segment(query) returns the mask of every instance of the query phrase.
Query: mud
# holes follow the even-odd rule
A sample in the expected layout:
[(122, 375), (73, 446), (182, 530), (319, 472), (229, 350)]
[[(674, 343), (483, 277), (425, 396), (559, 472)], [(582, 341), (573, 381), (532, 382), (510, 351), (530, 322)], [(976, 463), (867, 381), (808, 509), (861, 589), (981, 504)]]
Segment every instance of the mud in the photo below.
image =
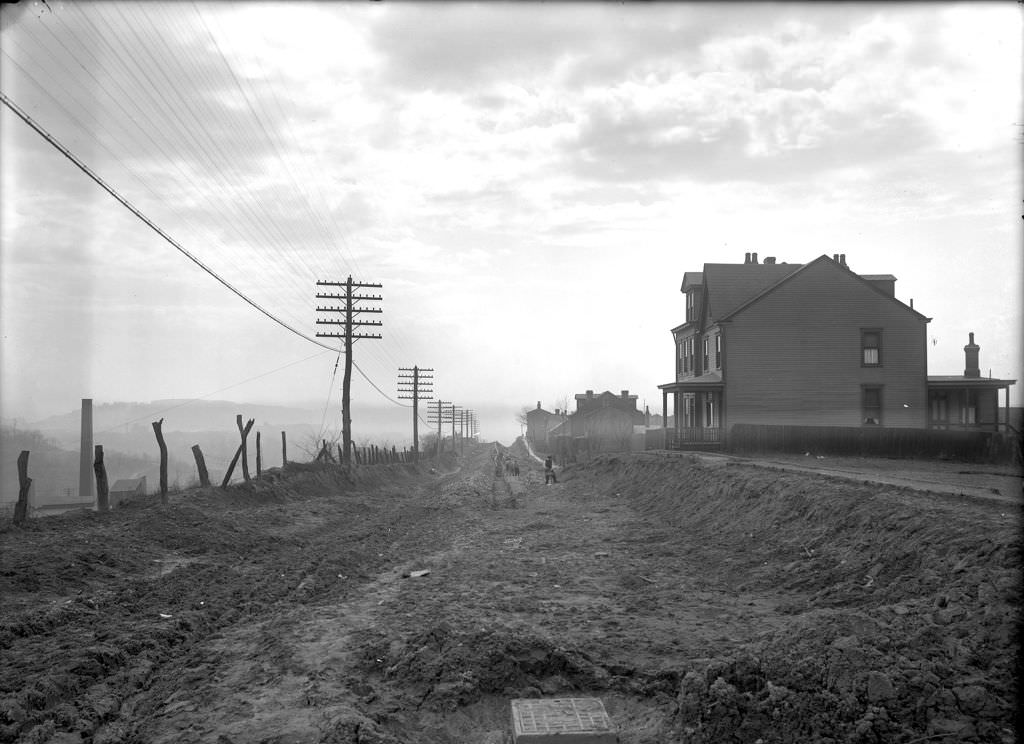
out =
[(330, 468), (298, 467), (244, 487), (187, 492), (166, 506), (150, 503), (105, 514), (73, 513), (0, 530), (0, 742), (114, 742), (500, 744), (510, 741), (508, 704), (511, 697), (590, 695), (602, 698), (625, 744), (677, 742), (1014, 742), (1021, 556), (1020, 505), (714, 460), (652, 454), (609, 456), (561, 471), (559, 485), (545, 486), (538, 465), (519, 449), (520, 479), (495, 478), (491, 446), (480, 448), (437, 469), (377, 465), (347, 477)]

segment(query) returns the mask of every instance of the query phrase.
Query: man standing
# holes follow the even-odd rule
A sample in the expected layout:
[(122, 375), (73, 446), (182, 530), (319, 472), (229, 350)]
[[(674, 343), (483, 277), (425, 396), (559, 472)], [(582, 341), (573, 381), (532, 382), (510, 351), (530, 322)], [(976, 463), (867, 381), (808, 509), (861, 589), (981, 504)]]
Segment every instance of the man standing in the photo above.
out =
[(557, 483), (557, 479), (555, 475), (553, 460), (552, 456), (548, 455), (544, 463), (545, 473), (545, 485), (552, 483)]

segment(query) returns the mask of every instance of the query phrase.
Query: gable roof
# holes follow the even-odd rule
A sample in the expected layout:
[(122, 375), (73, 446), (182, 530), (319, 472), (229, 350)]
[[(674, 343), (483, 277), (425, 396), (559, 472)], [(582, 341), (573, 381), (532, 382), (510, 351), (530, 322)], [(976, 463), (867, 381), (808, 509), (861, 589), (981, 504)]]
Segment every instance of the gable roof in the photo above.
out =
[(681, 292), (685, 292), (689, 287), (702, 285), (704, 277), (703, 272), (698, 272), (686, 271), (684, 275), (680, 290)]
[(707, 313), (706, 317), (710, 320), (720, 320), (732, 314), (751, 299), (803, 268), (801, 264), (704, 264), (704, 283), (708, 300)]
[[(717, 313), (713, 316), (709, 313), (708, 317), (718, 321), (725, 320), (758, 301), (812, 266), (819, 264), (823, 262), (847, 273), (857, 281), (881, 297), (898, 305), (903, 309), (915, 315), (926, 322), (930, 322), (930, 319), (883, 290), (871, 280), (857, 274), (844, 265), (839, 264), (825, 254), (805, 265), (781, 265), (796, 269), (781, 277), (778, 281), (765, 287), (724, 313)], [(877, 279), (879, 275), (868, 275)]]

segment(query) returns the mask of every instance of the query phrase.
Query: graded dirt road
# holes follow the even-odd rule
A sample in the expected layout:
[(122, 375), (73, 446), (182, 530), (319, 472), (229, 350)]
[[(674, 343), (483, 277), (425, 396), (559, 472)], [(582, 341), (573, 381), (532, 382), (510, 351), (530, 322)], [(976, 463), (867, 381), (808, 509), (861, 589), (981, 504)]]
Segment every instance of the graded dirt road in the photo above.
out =
[(0, 742), (252, 743), (503, 744), (510, 740), (509, 701), (512, 697), (597, 696), (603, 700), (625, 744), (680, 742), (1013, 742), (1020, 568), (1020, 506), (703, 459), (652, 454), (607, 456), (561, 471), (559, 485), (543, 486), (543, 476), (523, 450), (515, 452), (524, 469), (518, 480), (495, 476), (491, 447), (479, 447), (439, 474), (398, 465), (363, 469), (350, 480), (330, 469), (299, 468), (248, 487), (181, 494), (170, 505), (61, 516), (0, 532)]

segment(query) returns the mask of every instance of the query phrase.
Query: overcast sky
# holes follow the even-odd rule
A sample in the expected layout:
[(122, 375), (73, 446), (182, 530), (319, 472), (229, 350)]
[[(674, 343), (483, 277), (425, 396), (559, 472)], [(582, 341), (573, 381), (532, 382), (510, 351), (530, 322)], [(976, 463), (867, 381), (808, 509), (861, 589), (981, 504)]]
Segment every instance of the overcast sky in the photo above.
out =
[[(511, 439), (514, 409), (592, 389), (630, 390), (660, 412), (659, 384), (674, 378), (671, 328), (682, 321), (681, 275), (708, 262), (742, 262), (746, 251), (797, 264), (841, 252), (855, 272), (896, 274), (897, 296), (930, 317), (929, 373), (960, 374), (968, 331), (977, 333), (983, 374), (1022, 379), (1021, 362), (1021, 8), (1015, 4), (569, 4), (54, 2), (2, 7), (2, 92), (195, 257), (274, 315), (306, 336), (315, 336), (317, 279), (381, 283), (383, 339), (358, 341), (353, 359), (382, 392), (395, 399), (398, 366), (434, 367), (437, 395), (470, 408), (507, 404), (508, 420), (481, 421), (484, 436)], [(28, 420), (75, 409), (83, 396), (102, 402), (194, 397), (288, 403), (327, 399), (336, 356), (254, 310), (152, 231), (3, 106), (0, 415)], [(352, 397), (363, 404), (394, 405), (357, 375)]]

